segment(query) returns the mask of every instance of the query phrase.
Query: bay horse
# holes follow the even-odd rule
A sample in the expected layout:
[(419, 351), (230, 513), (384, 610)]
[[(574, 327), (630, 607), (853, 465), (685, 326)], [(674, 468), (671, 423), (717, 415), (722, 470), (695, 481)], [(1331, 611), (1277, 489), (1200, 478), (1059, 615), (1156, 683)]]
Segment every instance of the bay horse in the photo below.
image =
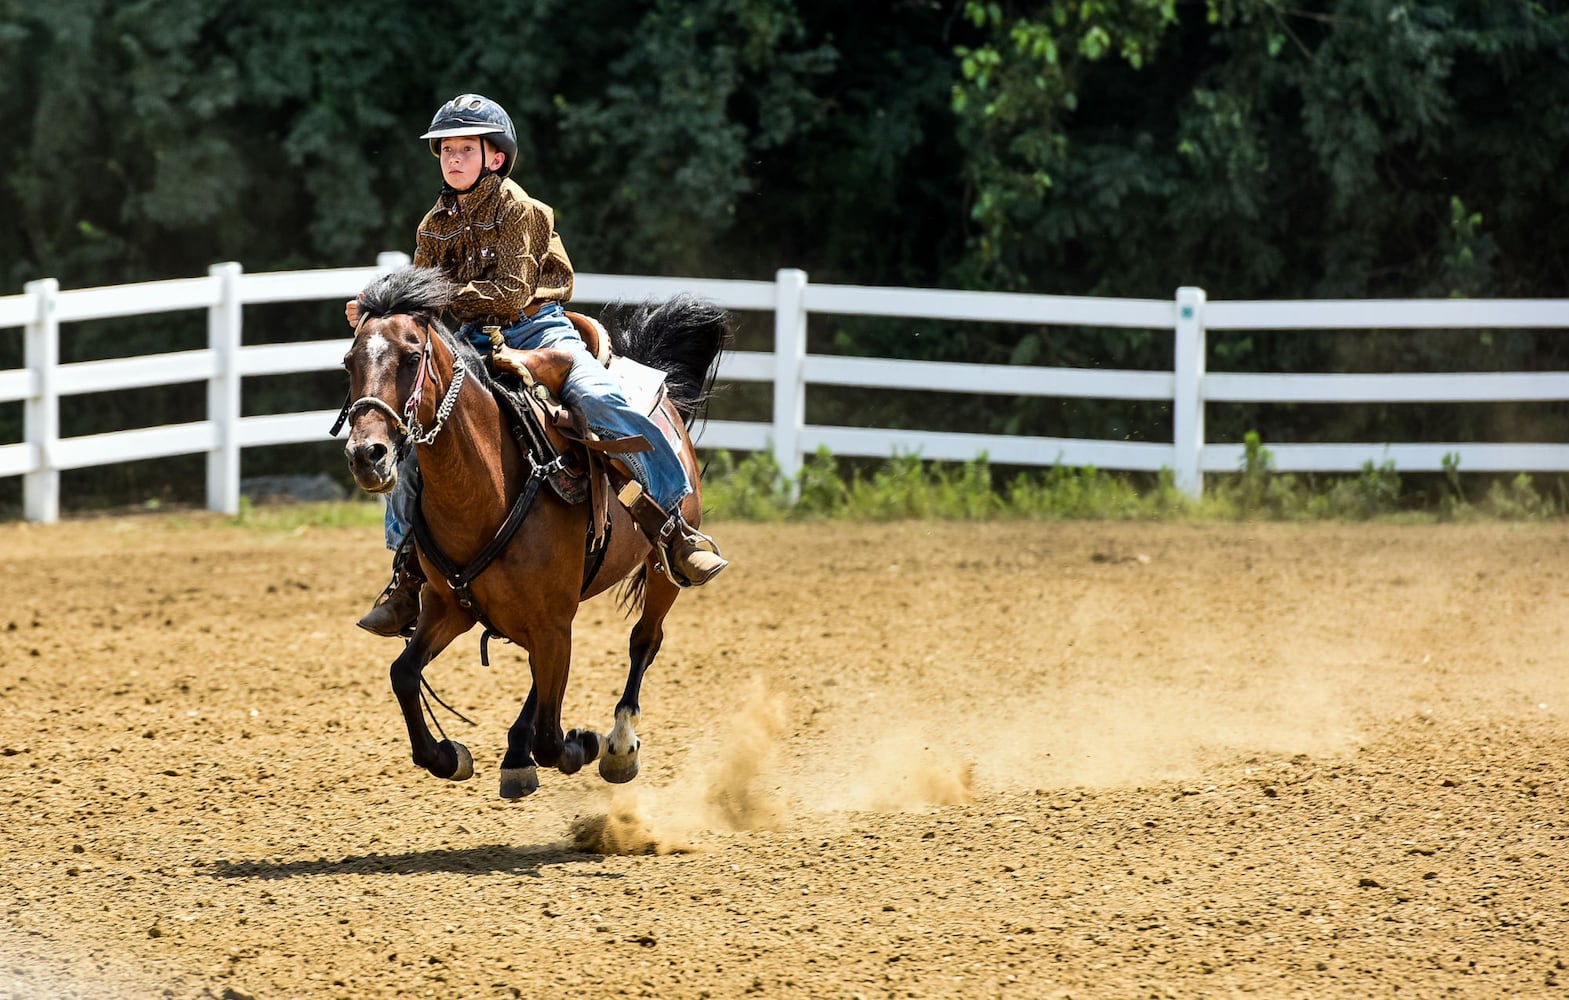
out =
[[(601, 776), (609, 782), (628, 782), (638, 773), (641, 683), (663, 640), (663, 624), (681, 589), (657, 568), (657, 553), (620, 503), (603, 504), (610, 518), (608, 532), (593, 530), (591, 504), (569, 504), (539, 485), (541, 457), (528, 452), (510, 431), (486, 362), (467, 340), (448, 331), (440, 317), (453, 288), (437, 269), (408, 266), (376, 279), (360, 296), (361, 321), (343, 361), (349, 379), (347, 462), (360, 489), (384, 495), (395, 486), (404, 449), (416, 447), (421, 477), (419, 555), (426, 579), (413, 635), (390, 667), (391, 686), (406, 724), (414, 763), (442, 779), (465, 780), (473, 775), (473, 757), (461, 743), (433, 736), (421, 712), (424, 667), (477, 622), (526, 650), (533, 682), (510, 730), (500, 772), (500, 797), (516, 800), (538, 789), (537, 765), (571, 774), (598, 759)], [(731, 331), (728, 314), (710, 303), (684, 295), (660, 305), (622, 309), (606, 322), (613, 352), (666, 372), (666, 396), (660, 405), (680, 442), (680, 456), (694, 490), (682, 503), (683, 517), (695, 527), (701, 518), (700, 475), (688, 426), (702, 411)], [(628, 615), (640, 612), (629, 638), (629, 672), (608, 736), (583, 727), (563, 733), (561, 719), (571, 662), (573, 621), (580, 603), (618, 585)], [(456, 591), (442, 568), (469, 567), (499, 544), (493, 559)], [(602, 547), (589, 559), (586, 539), (597, 535)], [(502, 529), (510, 520), (516, 530), (507, 538)]]

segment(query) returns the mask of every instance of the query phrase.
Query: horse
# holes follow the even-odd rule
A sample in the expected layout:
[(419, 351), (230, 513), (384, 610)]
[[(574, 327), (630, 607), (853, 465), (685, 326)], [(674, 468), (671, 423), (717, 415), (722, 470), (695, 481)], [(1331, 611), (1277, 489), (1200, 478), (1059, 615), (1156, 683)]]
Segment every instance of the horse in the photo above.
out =
[[(659, 569), (658, 554), (619, 502), (600, 504), (609, 526), (594, 530), (592, 504), (570, 504), (539, 484), (545, 459), (512, 435), (485, 358), (465, 339), (452, 334), (440, 319), (453, 287), (436, 269), (408, 266), (375, 279), (360, 296), (361, 320), (343, 362), (348, 378), (346, 462), (358, 487), (372, 494), (386, 494), (396, 485), (403, 450), (415, 447), (422, 480), (419, 508), (424, 523), (418, 554), (426, 579), (414, 632), (390, 667), (390, 683), (408, 731), (414, 763), (439, 778), (463, 781), (473, 776), (473, 757), (463, 744), (431, 734), (422, 714), (423, 669), (477, 622), (527, 651), (532, 686), (509, 733), (500, 771), (500, 797), (517, 800), (539, 789), (538, 766), (572, 774), (596, 760), (606, 782), (632, 781), (639, 769), (640, 687), (663, 641), (665, 620), (682, 588)], [(664, 372), (666, 391), (659, 408), (672, 427), (693, 490), (681, 504), (686, 522), (696, 527), (701, 519), (701, 482), (689, 426), (703, 411), (731, 332), (729, 315), (708, 301), (681, 295), (662, 304), (608, 310), (605, 324), (613, 352)], [(582, 602), (618, 586), (627, 617), (639, 613), (629, 637), (629, 670), (608, 736), (584, 727), (563, 732), (561, 718), (571, 663), (573, 618)], [(486, 554), (494, 557), (470, 579), (455, 583), (444, 570), (473, 566)]]

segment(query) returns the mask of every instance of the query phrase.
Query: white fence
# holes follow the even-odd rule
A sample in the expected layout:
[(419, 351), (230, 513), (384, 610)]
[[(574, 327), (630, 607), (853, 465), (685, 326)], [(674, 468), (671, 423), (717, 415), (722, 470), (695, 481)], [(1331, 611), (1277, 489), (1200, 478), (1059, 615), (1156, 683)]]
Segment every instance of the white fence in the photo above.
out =
[[(1207, 442), (1204, 417), (1208, 402), (1307, 402), (1311, 403), (1545, 401), (1569, 400), (1569, 372), (1374, 374), (1225, 373), (1205, 371), (1206, 330), (1518, 328), (1569, 328), (1569, 300), (1207, 301), (1203, 289), (1181, 287), (1172, 301), (814, 285), (799, 270), (780, 270), (774, 282), (579, 275), (574, 302), (663, 299), (682, 291), (704, 296), (730, 309), (774, 313), (774, 351), (727, 354), (720, 378), (773, 384), (772, 423), (709, 420), (700, 443), (706, 448), (772, 450), (782, 472), (793, 479), (805, 455), (824, 446), (837, 456), (885, 457), (901, 452), (938, 460), (971, 460), (984, 453), (996, 464), (1089, 466), (1128, 471), (1172, 470), (1179, 488), (1197, 497), (1206, 473), (1235, 471), (1242, 461), (1243, 444)], [(207, 506), (231, 514), (240, 508), (240, 452), (247, 447), (323, 440), (337, 407), (302, 413), (240, 417), (244, 377), (337, 369), (346, 339), (277, 345), (242, 345), (242, 307), (249, 304), (318, 300), (337, 303), (353, 295), (378, 272), (407, 262), (403, 253), (382, 254), (376, 267), (246, 275), (237, 263), (214, 264), (205, 278), (61, 291), (53, 278), (30, 282), (23, 294), (0, 298), (0, 328), (25, 328), (24, 368), (0, 371), (0, 402), (25, 402), (23, 441), (0, 445), (0, 477), (23, 476), (25, 518), (49, 523), (58, 519), (61, 470), (184, 454), (207, 454)], [(809, 313), (1167, 330), (1175, 337), (1173, 371), (1143, 371), (967, 364), (809, 355), (805, 347)], [(804, 422), (806, 385), (1034, 396), (1170, 401), (1173, 439), (1165, 443), (818, 426)], [(1452, 452), (1466, 472), (1569, 472), (1569, 444), (1503, 443), (1271, 444), (1277, 470), (1355, 473), (1367, 462), (1393, 461), (1401, 471), (1440, 471)], [(206, 308), (210, 343), (205, 350), (60, 365), (59, 340), (64, 322)], [(63, 399), (84, 393), (203, 381), (208, 387), (207, 420), (61, 439), (59, 414)]]

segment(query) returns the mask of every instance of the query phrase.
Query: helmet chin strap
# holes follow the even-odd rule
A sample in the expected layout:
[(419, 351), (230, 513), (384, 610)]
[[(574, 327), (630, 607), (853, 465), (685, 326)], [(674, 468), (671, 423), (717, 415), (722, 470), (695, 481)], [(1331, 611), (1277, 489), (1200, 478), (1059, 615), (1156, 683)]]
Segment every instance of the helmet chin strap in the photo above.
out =
[(487, 166), (483, 166), (479, 174), (474, 182), (468, 186), (462, 189), (455, 188), (449, 183), (443, 180), (442, 189), (442, 194), (465, 195), (473, 190), (483, 179), (495, 173)]

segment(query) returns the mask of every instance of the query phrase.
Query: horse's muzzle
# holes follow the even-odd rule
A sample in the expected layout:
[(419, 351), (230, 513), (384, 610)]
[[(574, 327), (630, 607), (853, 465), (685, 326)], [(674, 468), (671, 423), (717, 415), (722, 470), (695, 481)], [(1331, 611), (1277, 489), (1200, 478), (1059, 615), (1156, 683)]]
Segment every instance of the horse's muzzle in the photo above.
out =
[(396, 485), (398, 474), (395, 450), (384, 441), (363, 441), (351, 437), (344, 449), (349, 468), (356, 483), (361, 489), (374, 494), (384, 494), (390, 492)]

